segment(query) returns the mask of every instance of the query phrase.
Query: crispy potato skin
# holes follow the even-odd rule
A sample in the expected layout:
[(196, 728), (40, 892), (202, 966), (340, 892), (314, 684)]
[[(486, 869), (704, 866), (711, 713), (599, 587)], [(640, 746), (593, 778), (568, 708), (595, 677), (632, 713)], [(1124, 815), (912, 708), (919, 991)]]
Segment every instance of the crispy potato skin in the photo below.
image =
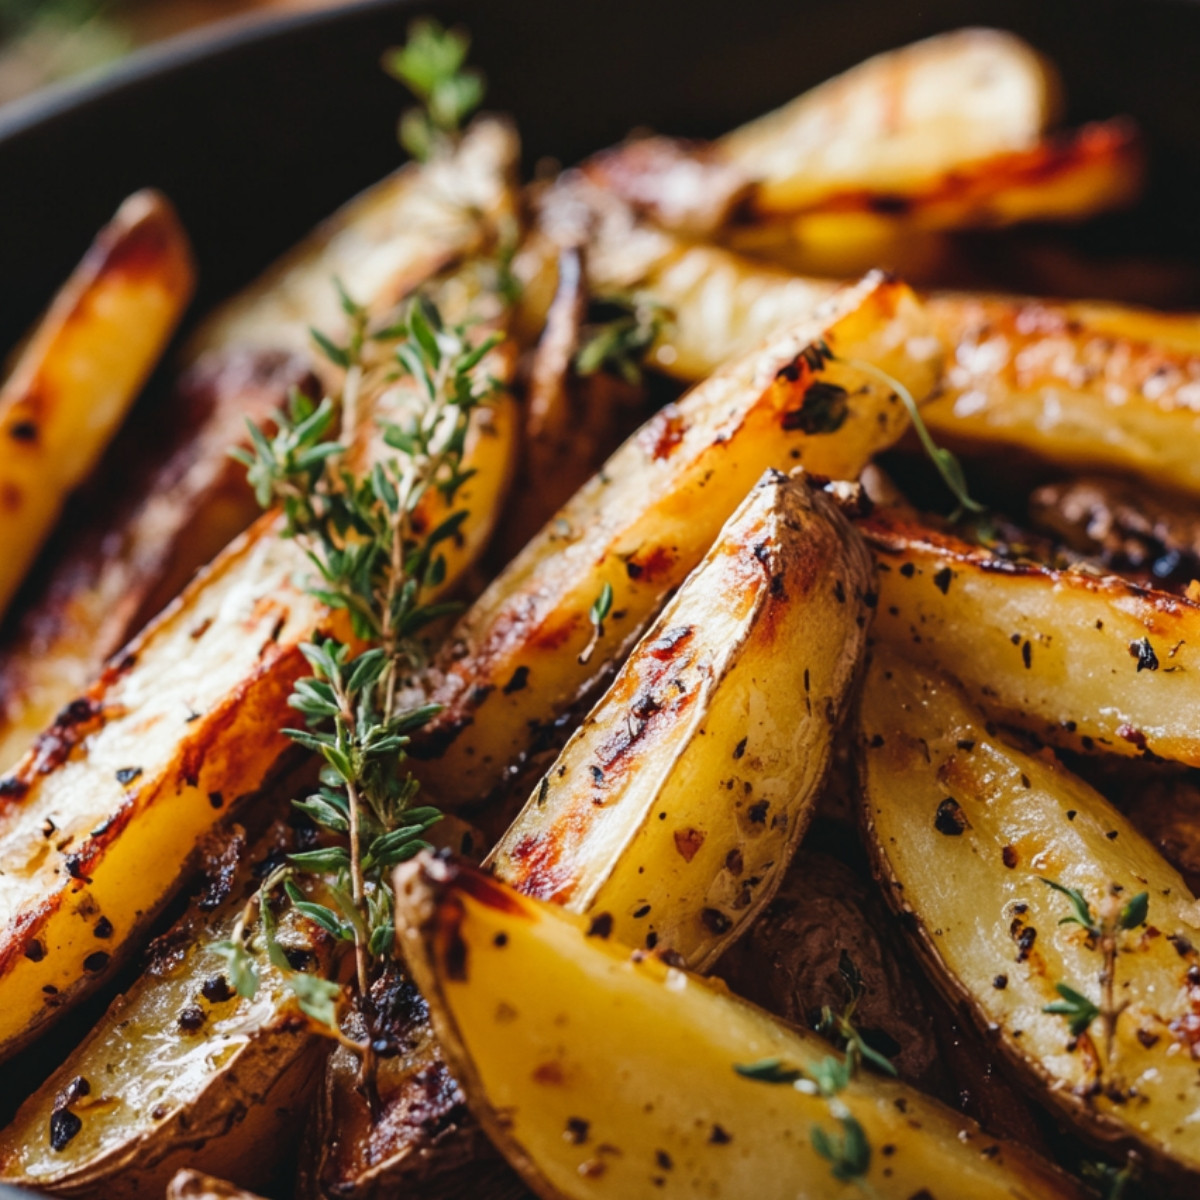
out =
[(1195, 433), (1200, 401), (1200, 358), (1189, 344), (1195, 333), (1194, 322), (1168, 317), (1157, 320), (1143, 310), (1061, 304), (1036, 300), (956, 294), (930, 297), (928, 306), (941, 336), (953, 350), (942, 392), (924, 414), (932, 432), (947, 439), (1022, 447), (1055, 464), (1094, 471), (1109, 469), (1135, 476), (1152, 486), (1200, 494), (1200, 452)]
[(0, 569), (0, 612), (7, 607), (69, 495), (89, 475), (163, 351), (193, 292), (194, 270), (188, 240), (166, 198), (146, 190), (127, 199), (54, 300), (0, 390), (0, 540), (6, 549)]
[[(825, 311), (787, 329), (756, 351), (724, 368), (677, 403), (663, 410), (627, 442), (496, 580), (462, 620), (433, 666), (431, 696), (445, 708), (414, 744), (415, 771), (448, 808), (467, 806), (487, 796), (530, 745), (534, 734), (592, 689), (608, 664), (633, 643), (669, 593), (698, 562), (754, 481), (769, 467), (801, 465), (816, 474), (853, 479), (875, 451), (897, 438), (908, 421), (897, 398), (877, 380), (838, 360), (814, 370), (806, 348), (823, 339), (837, 356), (874, 362), (920, 397), (932, 387), (940, 365), (935, 343), (925, 338), (921, 312), (904, 286), (870, 277), (836, 297)], [(851, 396), (846, 419), (835, 432), (820, 432), (803, 414), (805, 405), (831, 382)], [(606, 582), (613, 588), (612, 612), (590, 658), (579, 659), (592, 634), (589, 611)]]
[[(830, 1051), (815, 1034), (799, 1031), (650, 955), (634, 955), (611, 939), (588, 935), (588, 922), (519, 895), (484, 875), (424, 858), (396, 873), (400, 946), (430, 1009), (475, 1114), (539, 1197), (655, 1197), (668, 1179), (680, 1195), (729, 1195), (838, 1197), (845, 1188), (796, 1129), (830, 1121), (824, 1100), (742, 1079), (731, 1066), (773, 1056), (803, 1068)], [(920, 1190), (978, 1197), (1077, 1196), (1078, 1188), (1015, 1147), (1002, 1145), (932, 1101), (894, 1081), (860, 1074), (840, 1096), (862, 1125), (872, 1146), (894, 1146), (888, 1154), (873, 1154), (866, 1180), (881, 1197), (909, 1198)]]
[(829, 498), (796, 479), (769, 471), (726, 524), (711, 550), (642, 639), (487, 861), (496, 875), (518, 890), (608, 922), (617, 941), (672, 951), (693, 969), (706, 970), (772, 895), (807, 825), (830, 761), (834, 733), (849, 702), (865, 647), (874, 583), (866, 550)]
[[(51, 547), (56, 563), (49, 576), (21, 598), (21, 616), (0, 651), (0, 768), (11, 767), (60, 710), (99, 674), (105, 662), (177, 594), (194, 571), (215, 555), (260, 514), (241, 467), (228, 456), (228, 448), (244, 439), (246, 418), (264, 424), (284, 402), (290, 385), (315, 392), (317, 385), (305, 360), (271, 351), (235, 351), (211, 355), (187, 371), (178, 383), (165, 458), (148, 468), (141, 437), (120, 452), (104, 476), (105, 494), (99, 503), (92, 487), (69, 508), (64, 537)], [(120, 497), (116, 514), (104, 501), (115, 487)]]
[[(148, 970), (110, 1008), (85, 1041), (24, 1105), (0, 1139), (0, 1180), (61, 1195), (125, 1198), (158, 1197), (178, 1168), (185, 1165), (222, 1173), (248, 1186), (266, 1186), (297, 1140), (299, 1121), (319, 1077), (329, 1045), (311, 1032), (282, 976), (261, 951), (254, 954), (261, 985), (253, 1001), (240, 998), (229, 989), (224, 960), (212, 947), (230, 936), (239, 913), (260, 882), (261, 869), (296, 847), (294, 837), (281, 821), (249, 846), (241, 830), (213, 839), (204, 864), (205, 887), (189, 912), (156, 944)], [(309, 970), (329, 973), (336, 951), (328, 934), (293, 912), (285, 915), (278, 937), (294, 960)], [(89, 1090), (67, 1109), (82, 1122), (75, 1136), (55, 1150), (45, 1136), (73, 1079), (85, 1079)]]
[(1191, 765), (1200, 765), (1200, 742), (1195, 717), (1200, 695), (1194, 695), (1188, 648), (1200, 639), (1200, 606), (1184, 598), (1142, 588), (1118, 578), (1004, 559), (992, 552), (921, 525), (918, 521), (879, 510), (860, 523), (879, 565), (880, 601), (874, 633), (878, 640), (960, 680), (992, 715), (1020, 726), (1053, 743), (1088, 751), (1097, 747), (1126, 756), (1150, 753)]
[[(894, 908), (902, 914), (932, 975), (951, 1001), (966, 1008), (1043, 1101), (1055, 1106), (1081, 1133), (1113, 1150), (1132, 1146), (1178, 1182), (1179, 1194), (1193, 1194), (1200, 1147), (1193, 1121), (1199, 956), (1193, 946), (1200, 910), (1182, 878), (1115, 808), (1047, 754), (1032, 755), (1016, 750), (988, 730), (986, 720), (946, 678), (881, 649), (864, 688), (860, 734), (863, 821), (878, 875)], [(1116, 989), (1121, 1005), (1110, 1056), (1101, 1018), (1075, 1039), (1062, 1016), (1044, 1011), (1062, 981), (1096, 999), (1103, 959), (1083, 929), (1059, 921), (1071, 912), (1066, 898), (1043, 884), (1043, 877), (1080, 890), (1098, 913), (1113, 885), (1149, 893), (1148, 923), (1122, 936), (1116, 961)]]

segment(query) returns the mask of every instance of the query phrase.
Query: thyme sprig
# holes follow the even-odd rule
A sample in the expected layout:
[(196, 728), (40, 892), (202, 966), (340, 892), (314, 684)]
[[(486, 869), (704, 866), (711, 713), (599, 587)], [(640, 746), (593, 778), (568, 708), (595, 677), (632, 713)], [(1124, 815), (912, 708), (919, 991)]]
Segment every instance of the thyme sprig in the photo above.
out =
[(1147, 921), (1149, 896), (1144, 890), (1121, 903), (1121, 887), (1112, 884), (1097, 913), (1082, 892), (1045, 877), (1039, 877), (1043, 883), (1067, 898), (1071, 911), (1059, 920), (1058, 925), (1075, 924), (1085, 931), (1089, 944), (1101, 953), (1102, 964), (1099, 976), (1100, 1004), (1063, 980), (1054, 985), (1060, 999), (1044, 1006), (1042, 1012), (1063, 1016), (1073, 1037), (1077, 1038), (1085, 1035), (1095, 1020), (1102, 1019), (1104, 1028), (1106, 1063), (1112, 1064), (1117, 1020), (1127, 1005), (1115, 1001), (1115, 974), (1121, 934), (1135, 930)]
[(873, 376), (890, 388), (900, 399), (908, 413), (922, 446), (956, 501), (957, 507), (950, 519), (957, 520), (965, 512), (977, 514), (986, 511), (985, 507), (970, 496), (961, 462), (951, 451), (938, 445), (931, 435), (912, 394), (902, 383), (873, 363), (856, 359), (843, 359), (847, 365)]
[[(399, 681), (425, 660), (421, 634), (432, 623), (459, 608), (433, 598), (446, 576), (445, 545), (458, 535), (468, 511), (454, 506), (473, 471), (463, 463), (471, 417), (494, 398), (500, 387), (482, 368), (499, 337), (465, 325), (447, 325), (433, 301), (421, 294), (410, 302), (401, 322), (373, 332), (364, 310), (342, 292), (349, 333), (344, 345), (316, 335), (317, 345), (343, 373), (343, 390), (317, 404), (294, 392), (272, 435), (251, 426), (251, 449), (239, 453), (261, 503), (282, 507), (283, 536), (299, 540), (316, 572), (305, 584), (312, 596), (347, 615), (353, 642), (327, 636), (300, 647), (313, 673), (297, 682), (288, 703), (304, 718), (304, 727), (284, 730), (291, 739), (320, 757), (319, 789), (296, 804), (327, 837), (327, 845), (290, 855), (288, 873), (272, 875), (257, 903), (269, 960), (284, 972), (304, 1012), (328, 1033), (362, 1054), (364, 1088), (374, 1110), (374, 1041), (350, 1042), (341, 1031), (334, 984), (290, 971), (271, 937), (272, 892), (280, 889), (296, 908), (335, 938), (354, 944), (355, 1005), (364, 1017), (372, 982), (390, 958), (394, 939), (390, 870), (429, 845), (424, 836), (442, 816), (437, 807), (417, 804), (418, 784), (402, 767), (410, 735), (437, 714), (438, 706), (397, 707)], [(399, 419), (379, 422), (382, 448), (370, 465), (344, 443), (359, 432), (356, 396), (368, 369), (368, 347), (391, 341), (382, 382), (405, 380), (407, 406)], [(235, 988), (252, 996), (258, 980), (242, 937), (225, 945)], [(309, 900), (293, 881), (297, 873), (320, 877), (329, 904)], [(448, 515), (429, 528), (427, 504), (436, 495)]]
[(857, 1045), (851, 1043), (842, 1059), (828, 1056), (804, 1070), (787, 1066), (778, 1058), (770, 1058), (747, 1064), (734, 1064), (735, 1072), (745, 1078), (774, 1085), (789, 1085), (806, 1095), (818, 1095), (825, 1099), (831, 1116), (838, 1122), (838, 1131), (831, 1132), (814, 1122), (810, 1130), (810, 1139), (816, 1153), (830, 1163), (831, 1175), (840, 1182), (852, 1182), (867, 1195), (874, 1194), (865, 1178), (870, 1168), (872, 1152), (865, 1130), (840, 1098), (840, 1093), (849, 1085), (861, 1062)]
[(469, 35), (462, 29), (446, 29), (433, 18), (421, 18), (410, 23), (406, 44), (387, 50), (383, 58), (384, 70), (413, 93), (421, 105), (404, 111), (400, 120), (398, 134), (401, 145), (417, 160), (426, 161), (452, 145), (464, 122), (481, 104), (485, 89), (485, 78), (478, 69), (465, 67), (470, 44)]
[(632, 386), (641, 385), (644, 360), (655, 342), (672, 320), (670, 310), (645, 293), (634, 291), (593, 296), (589, 306), (589, 320), (581, 330), (579, 346), (574, 356), (574, 368), (578, 375), (587, 376), (602, 372), (616, 376)]
[(848, 1057), (855, 1056), (886, 1074), (896, 1077), (897, 1070), (888, 1058), (868, 1044), (853, 1022), (854, 1013), (863, 994), (863, 986), (860, 972), (848, 953), (844, 949), (839, 954), (838, 971), (847, 992), (847, 1003), (841, 1013), (836, 1013), (828, 1006), (823, 1006), (818, 1031), (835, 1043), (843, 1043)]

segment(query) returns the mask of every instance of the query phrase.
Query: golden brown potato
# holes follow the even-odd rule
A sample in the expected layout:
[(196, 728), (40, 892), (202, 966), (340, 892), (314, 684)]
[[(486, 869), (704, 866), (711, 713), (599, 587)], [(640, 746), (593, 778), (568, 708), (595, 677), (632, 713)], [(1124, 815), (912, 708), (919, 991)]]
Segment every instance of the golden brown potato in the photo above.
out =
[[(350, 635), (301, 585), (313, 570), (300, 543), (279, 537), (280, 519), (269, 513), (219, 555), (168, 609), (118, 655), (97, 682), (66, 707), (0, 785), (0, 866), (10, 883), (0, 894), (0, 1058), (32, 1038), (59, 1013), (109, 977), (146, 925), (181, 885), (188, 856), (229, 807), (263, 784), (291, 743), (281, 731), (294, 722), (288, 700), (294, 681), (308, 671), (299, 646), (327, 629)], [(460, 497), (470, 512), (459, 543), (449, 555), (443, 589), (452, 587), (480, 548), (500, 509), (512, 442), (511, 399), (502, 398), (496, 409), (479, 409), (468, 437), (463, 464), (480, 468)], [(375, 404), (380, 415), (395, 415), (416, 383), (408, 380), (387, 385)], [(483, 366), (503, 382), (511, 367), (512, 355), (501, 346)], [(420, 515), (435, 523), (447, 515), (441, 495), (430, 493)], [(97, 948), (91, 928), (102, 918), (111, 932)]]
[[(294, 835), (280, 821), (250, 845), (240, 829), (214, 841), (204, 863), (205, 887), (189, 911), (155, 946), (148, 970), (110, 1008), (87, 1038), (28, 1100), (0, 1137), (0, 1181), (72, 1196), (135, 1198), (159, 1196), (179, 1168), (188, 1166), (234, 1178), (246, 1186), (264, 1186), (298, 1141), (300, 1122), (327, 1055), (328, 1043), (311, 1032), (281, 971), (269, 962), (257, 936), (249, 943), (260, 984), (254, 1000), (241, 999), (230, 986), (226, 960), (213, 947), (234, 935), (236, 923), (265, 873), (297, 847)], [(333, 938), (290, 907), (282, 915), (277, 938), (295, 969), (328, 974), (334, 959)]]
[(5, 547), (0, 569), (0, 613), (7, 607), (71, 492), (88, 476), (160, 357), (192, 294), (195, 273), (188, 241), (169, 202), (156, 192), (142, 191), (127, 199), (61, 290), (22, 351), (0, 391), (0, 428), (4, 433), (0, 457), (0, 543)]
[(952, 682), (893, 653), (879, 650), (864, 689), (860, 735), (864, 822), (875, 863), (893, 907), (902, 914), (933, 977), (953, 1004), (963, 1006), (1044, 1102), (1056, 1107), (1082, 1134), (1112, 1149), (1131, 1147), (1175, 1177), (1180, 1195), (1193, 1195), (1200, 1158), (1200, 1139), (1194, 1121), (1196, 1014), (1200, 956), (1192, 945), (1200, 925), (1200, 906), (1180, 876), (1115, 808), (1047, 754), (1029, 754), (1006, 744)]
[[(939, 370), (937, 344), (927, 337), (920, 310), (905, 286), (871, 277), (838, 295), (825, 310), (780, 332), (772, 341), (718, 372), (678, 402), (665, 408), (626, 443), (495, 581), (460, 623), (433, 665), (432, 698), (445, 707), (414, 743), (415, 771), (447, 807), (458, 808), (483, 800), (528, 748), (535, 733), (586, 694), (641, 632), (665, 599), (709, 549), (720, 528), (764, 468), (801, 465), (814, 474), (854, 478), (876, 450), (891, 443), (907, 425), (906, 412), (891, 389), (852, 362), (872, 362), (919, 397), (925, 397)], [(594, 632), (588, 614), (607, 584), (612, 590), (611, 612), (590, 656), (582, 655)], [(838, 357), (817, 361), (811, 348), (820, 341)], [(820, 415), (831, 397), (837, 410), (831, 421)]]
[(746, 1079), (733, 1067), (773, 1058), (806, 1074), (833, 1051), (819, 1036), (790, 1026), (649, 954), (629, 951), (576, 917), (525, 897), (470, 869), (423, 857), (396, 872), (397, 927), (404, 956), (430, 1006), (435, 1025), (479, 1121), (536, 1193), (543, 1197), (655, 1197), (666, 1187), (682, 1196), (837, 1197), (848, 1195), (847, 1179), (860, 1180), (881, 1198), (936, 1194), (990, 1197), (1079, 1196), (1078, 1188), (1017, 1146), (1001, 1144), (964, 1119), (902, 1084), (860, 1070), (837, 1095), (838, 1112), (858, 1122), (868, 1148), (848, 1174), (836, 1175), (810, 1139), (814, 1125), (835, 1136), (839, 1129), (827, 1101), (815, 1093)]
[(1075, 749), (1103, 749), (1128, 756), (1151, 753), (1190, 765), (1200, 765), (1200, 732), (1195, 717), (1200, 695), (1193, 696), (1192, 646), (1200, 644), (1200, 605), (1179, 597), (1138, 587), (1121, 579), (1078, 569), (1060, 570), (1029, 561), (1015, 561), (881, 509), (860, 523), (877, 558), (880, 594), (874, 637), (958, 679), (994, 717), (1020, 726), (1049, 741)]
[(1196, 434), (1196, 411), (1200, 401), (1200, 357), (1184, 347), (1194, 334), (1186, 319), (1157, 318), (1143, 310), (1063, 304), (1036, 300), (954, 294), (929, 298), (929, 310), (941, 336), (953, 350), (942, 392), (922, 414), (934, 435), (957, 442), (1023, 448), (1052, 463), (1074, 469), (1111, 470), (1136, 476), (1151, 486), (1200, 493), (1200, 449)]
[[(197, 568), (212, 558), (260, 513), (242, 468), (229, 457), (228, 448), (245, 440), (245, 420), (268, 423), (294, 385), (314, 393), (317, 385), (304, 359), (265, 351), (232, 352), (210, 355), (183, 375), (172, 399), (172, 429), (164, 458), (154, 462), (148, 455), (159, 447), (139, 438), (123, 450), (99, 482), (108, 490), (98, 497), (91, 486), (69, 509), (61, 534), (48, 548), (55, 566), (46, 578), (23, 595), (20, 619), (13, 625), (0, 654), (0, 768), (11, 768), (52, 718), (99, 674), (105, 662), (177, 594)], [(121, 494), (116, 512), (111, 502), (113, 488)]]
[(870, 562), (857, 536), (826, 495), (810, 490), (805, 480), (768, 472), (731, 517), (709, 552), (636, 646), (599, 703), (592, 709), (485, 864), (512, 887), (604, 921), (617, 941), (670, 951), (694, 970), (706, 970), (771, 897), (807, 826), (829, 765), (834, 733), (849, 702), (866, 643), (866, 627), (874, 597)]

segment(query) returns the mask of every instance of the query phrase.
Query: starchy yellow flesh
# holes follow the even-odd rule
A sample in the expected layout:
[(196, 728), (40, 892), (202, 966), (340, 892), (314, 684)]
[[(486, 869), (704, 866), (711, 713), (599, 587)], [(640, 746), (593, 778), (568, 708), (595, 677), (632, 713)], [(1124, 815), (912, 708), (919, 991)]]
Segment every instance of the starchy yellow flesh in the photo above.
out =
[(638, 644), (604, 696), (580, 726), (487, 862), (497, 876), (519, 890), (577, 911), (604, 915), (618, 941), (674, 951), (693, 969), (706, 969), (768, 901), (808, 823), (832, 753), (833, 737), (864, 651), (873, 580), (865, 548), (831, 501), (799, 480), (769, 472), (732, 516), (711, 550)]
[(7, 607), (56, 520), (66, 498), (89, 474), (159, 359), (193, 292), (194, 270), (188, 241), (170, 204), (156, 192), (145, 191), (128, 198), (102, 232), (47, 311), (0, 389), (0, 544), (5, 548), (0, 565), (0, 613)]
[[(753, 1196), (768, 1200), (839, 1200), (852, 1192), (811, 1146), (811, 1127), (838, 1131), (824, 1099), (742, 1078), (733, 1067), (771, 1057), (805, 1070), (834, 1051), (818, 1035), (786, 1025), (702, 980), (588, 931), (589, 921), (520, 895), (470, 870), (422, 859), (397, 872), (399, 946), (431, 1008), (436, 1027), (475, 1114), (536, 1195), (551, 1200), (613, 1196), (628, 1200), (661, 1196)], [(976, 1125), (902, 1084), (861, 1072), (839, 1097), (862, 1126), (873, 1150), (864, 1180), (877, 1196), (905, 1200), (917, 1194), (1015, 1198), (1078, 1196), (1078, 1188), (1015, 1147), (985, 1136)]]
[[(1113, 1146), (1131, 1145), (1168, 1172), (1200, 1167), (1200, 1099), (1197, 1095), (1194, 1026), (1199, 956), (1192, 945), (1200, 920), (1197, 902), (1179, 875), (1115, 808), (1047, 755), (1020, 752), (999, 737), (951, 681), (890, 652), (878, 651), (864, 690), (859, 737), (864, 818), (873, 855), (891, 903), (907, 917), (932, 976), (957, 1008), (967, 1009), (1033, 1088), (1088, 1136)], [(1073, 913), (1068, 898), (1041, 882), (1045, 877), (1082, 892), (1094, 914), (1101, 914), (1117, 886), (1117, 904), (1145, 890), (1149, 897), (1147, 922), (1120, 937), (1114, 977), (1114, 1004), (1121, 1007), (1110, 1054), (1101, 1017), (1074, 1039), (1063, 1016), (1043, 1010), (1060, 999), (1054, 985), (1062, 981), (1101, 1005), (1102, 954), (1082, 928), (1061, 921)]]

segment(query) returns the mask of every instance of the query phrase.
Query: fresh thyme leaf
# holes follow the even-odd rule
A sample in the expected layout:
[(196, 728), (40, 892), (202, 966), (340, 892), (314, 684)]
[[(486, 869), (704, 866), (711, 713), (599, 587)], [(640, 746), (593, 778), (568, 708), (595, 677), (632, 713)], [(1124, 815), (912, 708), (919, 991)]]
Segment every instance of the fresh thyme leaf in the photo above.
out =
[(577, 658), (582, 665), (588, 662), (600, 640), (604, 635), (604, 623), (610, 614), (614, 596), (612, 585), (606, 581), (589, 611), (589, 620), (592, 626), (592, 635), (587, 645)]
[(1102, 1200), (1123, 1200), (1130, 1186), (1135, 1180), (1138, 1174), (1136, 1162), (1132, 1159), (1119, 1168), (1107, 1162), (1086, 1162), (1082, 1164), (1081, 1174), (1095, 1186)]
[(747, 1064), (734, 1064), (734, 1071), (742, 1077), (756, 1081), (775, 1084), (790, 1084), (805, 1077), (801, 1069), (785, 1067), (780, 1058), (768, 1058)]
[(383, 69), (411, 91), (422, 107), (405, 111), (400, 121), (399, 136), (401, 144), (416, 159), (425, 161), (443, 149), (482, 102), (486, 82), (480, 71), (465, 66), (470, 43), (468, 35), (460, 29), (446, 29), (431, 17), (410, 23), (407, 43), (384, 53)]
[(1100, 929), (1093, 915), (1088, 901), (1079, 890), (1067, 887), (1046, 877), (1039, 877), (1043, 883), (1067, 897), (1073, 910), (1072, 914), (1060, 919), (1059, 925), (1076, 923), (1094, 936), (1099, 936)]
[(1073, 1036), (1077, 1037), (1083, 1034), (1101, 1013), (1101, 1009), (1088, 998), (1065, 983), (1060, 982), (1055, 985), (1058, 993), (1062, 999), (1043, 1007), (1042, 1012), (1063, 1015), (1068, 1019), (1068, 1026)]
[(1144, 891), (1137, 894), (1124, 904), (1118, 915), (1118, 925), (1123, 930), (1130, 931), (1145, 923), (1148, 915), (1149, 893)]
[(846, 1061), (852, 1074), (857, 1061), (863, 1061), (886, 1074), (895, 1077), (897, 1073), (896, 1068), (887, 1057), (869, 1045), (853, 1023), (853, 1016), (863, 990), (861, 975), (848, 952), (843, 949), (839, 955), (838, 970), (847, 991), (848, 1003), (841, 1014), (836, 1014), (827, 1006), (823, 1007), (818, 1031), (834, 1042), (841, 1042), (846, 1048)]
[(243, 998), (252, 998), (256, 993), (259, 981), (259, 977), (251, 956), (244, 945), (239, 941), (222, 941), (213, 945), (213, 950), (227, 961), (229, 980), (236, 993)]
[(316, 975), (293, 971), (287, 975), (288, 986), (295, 995), (302, 1011), (314, 1021), (333, 1030), (337, 1030), (337, 1002), (342, 992), (341, 985)]
[(870, 1144), (861, 1125), (851, 1114), (847, 1113), (839, 1117), (842, 1132), (832, 1134), (815, 1124), (810, 1132), (814, 1150), (831, 1164), (831, 1172), (835, 1179), (844, 1182), (852, 1181), (866, 1175), (869, 1170), (871, 1158)]
[(585, 326), (581, 333), (580, 344), (574, 359), (575, 370), (580, 375), (587, 376), (603, 371), (616, 376), (635, 386), (641, 383), (643, 363), (646, 355), (670, 320), (669, 312), (664, 306), (639, 293), (618, 293), (593, 299), (593, 311), (603, 318)]

